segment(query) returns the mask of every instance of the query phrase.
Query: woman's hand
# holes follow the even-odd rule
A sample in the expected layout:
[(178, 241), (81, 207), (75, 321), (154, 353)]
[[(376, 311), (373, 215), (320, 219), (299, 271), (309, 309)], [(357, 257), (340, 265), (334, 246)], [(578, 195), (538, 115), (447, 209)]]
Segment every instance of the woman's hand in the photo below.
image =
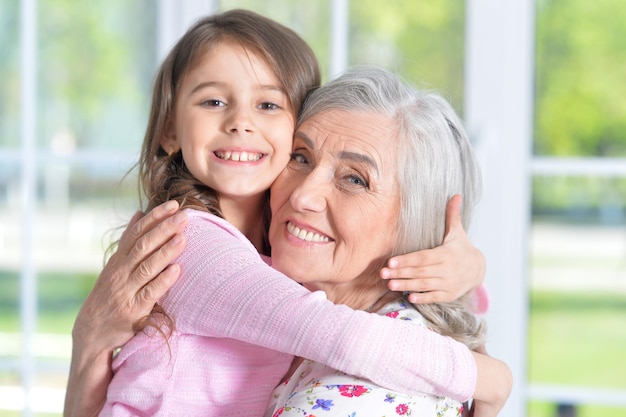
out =
[(460, 195), (455, 195), (449, 201), (446, 212), (446, 233), (442, 245), (436, 248), (414, 252), (394, 257), (389, 260), (386, 268), (381, 269), (381, 278), (389, 280), (388, 286), (391, 291), (410, 291), (409, 301), (422, 304), (454, 301), (469, 291), (479, 286), (484, 281), (485, 267), (485, 259), (483, 254), (471, 243), (461, 223), (460, 210), (462, 199)]
[(133, 324), (139, 319), (149, 314), (154, 305), (176, 280), (179, 273), (179, 266), (175, 264), (169, 265), (184, 249), (184, 237), (181, 233), (186, 223), (187, 218), (184, 212), (176, 213), (178, 205), (174, 200), (159, 206), (144, 216), (140, 212), (135, 215), (121, 237), (117, 251), (111, 256), (79, 312), (73, 331), (73, 338), (77, 341), (83, 340), (98, 344), (102, 348), (112, 349), (125, 343), (134, 335)]
[(187, 219), (186, 213), (178, 212), (178, 202), (170, 201), (155, 208), (145, 216), (141, 213), (135, 214), (122, 236), (117, 250), (108, 261), (79, 312), (72, 331), (73, 343), (72, 359), (65, 402), (64, 416), (82, 416), (97, 415), (105, 400), (107, 387), (112, 377), (110, 366), (113, 350), (127, 342), (135, 333), (133, 326), (136, 321), (148, 315), (157, 301), (179, 277), (179, 265), (169, 264), (182, 252), (185, 242), (183, 232)]

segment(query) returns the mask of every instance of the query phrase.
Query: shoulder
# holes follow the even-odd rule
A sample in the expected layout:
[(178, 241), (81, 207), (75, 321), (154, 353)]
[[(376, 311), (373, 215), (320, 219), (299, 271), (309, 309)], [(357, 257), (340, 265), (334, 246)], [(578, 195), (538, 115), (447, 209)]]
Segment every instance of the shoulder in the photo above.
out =
[(187, 238), (209, 239), (222, 241), (227, 240), (236, 240), (240, 242), (256, 253), (257, 252), (252, 244), (239, 230), (226, 220), (210, 213), (191, 209), (184, 209), (188, 217), (188, 222), (184, 232)]

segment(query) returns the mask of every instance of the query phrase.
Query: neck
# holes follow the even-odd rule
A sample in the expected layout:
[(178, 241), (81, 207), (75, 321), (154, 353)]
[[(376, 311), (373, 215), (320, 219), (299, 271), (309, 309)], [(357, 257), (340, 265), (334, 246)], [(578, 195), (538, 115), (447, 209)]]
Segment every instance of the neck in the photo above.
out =
[(266, 201), (265, 194), (243, 197), (234, 199), (230, 197), (220, 197), (220, 207), (225, 219), (246, 236), (252, 243), (258, 251), (262, 251), (263, 247), (264, 226), (263, 221), (263, 214)]

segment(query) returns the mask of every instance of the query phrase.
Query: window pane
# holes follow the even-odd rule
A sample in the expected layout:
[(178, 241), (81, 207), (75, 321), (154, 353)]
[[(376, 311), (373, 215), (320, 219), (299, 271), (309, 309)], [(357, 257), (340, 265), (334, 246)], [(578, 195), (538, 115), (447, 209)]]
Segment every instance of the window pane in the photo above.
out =
[[(17, 148), (19, 144), (19, 108), (20, 80), (19, 21), (19, 0), (6, 0), (0, 3), (0, 55), (3, 59), (0, 59), (0, 95), (0, 148), (7, 147)], [(0, 164), (5, 162), (0, 156)]]
[[(533, 183), (533, 221), (530, 244), (530, 283), (531, 287), (529, 333), (529, 380), (531, 384), (545, 384), (563, 387), (626, 390), (626, 364), (623, 360), (623, 347), (626, 342), (626, 328), (623, 324), (626, 307), (626, 179), (590, 176), (535, 177)], [(576, 407), (579, 416), (622, 416), (624, 408), (603, 408), (591, 404)], [(531, 403), (529, 414), (534, 417), (556, 415), (556, 404)]]
[[(611, 177), (600, 177), (590, 172), (575, 175), (536, 176), (533, 181), (533, 222), (530, 246), (531, 315), (529, 325), (529, 379), (532, 384), (549, 384), (572, 389), (614, 389), (626, 391), (622, 348), (626, 338), (623, 320), (626, 303), (626, 178), (617, 172)], [(536, 85), (534, 154), (538, 156), (573, 157), (625, 157), (626, 152), (626, 85), (623, 81), (626, 67), (625, 29), (626, 4), (618, 0), (601, 0), (591, 3), (584, 0), (566, 1), (537, 0), (536, 5)], [(577, 416), (622, 416), (625, 408), (600, 407), (601, 404), (561, 405), (563, 414), (573, 405)], [(556, 405), (533, 402), (528, 411), (533, 417), (557, 415)]]
[(65, 0), (39, 1), (38, 53), (39, 75), (39, 132), (38, 142), (42, 148), (64, 153), (70, 153), (77, 149), (87, 148), (136, 150), (141, 142), (146, 118), (147, 97), (155, 65), (155, 26), (156, 6), (149, 0), (128, 2), (121, 0), (102, 2), (76, 2)]
[(536, 111), (534, 152), (538, 155), (571, 156), (626, 156), (626, 40), (626, 3), (620, 0), (601, 0), (590, 2), (585, 0), (567, 1), (555, 1), (539, 0), (537, 4), (536, 47)]
[(242, 8), (254, 11), (277, 21), (293, 30), (305, 40), (314, 51), (319, 61), (323, 79), (328, 79), (330, 46), (330, 2), (313, 2), (305, 0), (267, 0), (263, 1), (253, 0), (221, 0), (220, 5), (220, 11), (236, 8)]
[[(32, 187), (34, 200), (32, 212), (23, 206), (23, 169), (26, 163), (21, 152), (20, 112), (21, 76), (20, 1), (0, 1), (0, 51), (3, 57), (0, 64), (0, 162), (0, 342), (0, 415), (10, 415), (23, 407), (21, 361), (27, 337), (21, 334), (20, 304), (28, 294), (19, 287), (24, 265), (31, 253), (37, 282), (31, 295), (36, 301), (36, 320), (32, 346), (34, 356), (32, 381), (34, 411), (61, 414), (71, 348), (71, 330), (75, 316), (102, 265), (105, 249), (115, 236), (116, 228), (126, 222), (138, 205), (135, 177), (130, 176), (120, 181), (137, 157), (144, 130), (155, 63), (156, 6), (152, 0), (127, 1), (122, 0), (88, 3), (65, 0), (41, 0), (36, 3), (37, 18), (36, 57), (36, 109), (25, 109), (36, 116), (36, 150), (33, 156), (36, 167)], [(30, 213), (33, 217), (27, 220), (32, 227), (32, 248), (23, 253), (25, 234), (23, 216)]]
[(464, 32), (465, 8), (464, 2), (449, 0), (433, 2), (418, 2), (411, 0), (384, 2), (373, 0), (350, 1), (350, 55), (349, 64), (368, 64), (385, 67), (395, 71), (416, 85), (435, 89), (445, 95), (457, 109), (461, 108), (463, 95)]

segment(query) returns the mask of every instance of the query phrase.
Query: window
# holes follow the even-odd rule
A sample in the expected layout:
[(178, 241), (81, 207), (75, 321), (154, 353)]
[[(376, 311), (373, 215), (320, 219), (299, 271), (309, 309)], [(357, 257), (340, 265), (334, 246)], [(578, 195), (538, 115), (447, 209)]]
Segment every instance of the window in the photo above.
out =
[(0, 83), (0, 283), (0, 416), (24, 408), (27, 401), (25, 391), (30, 393), (31, 413), (61, 412), (71, 350), (70, 334), (74, 317), (102, 265), (104, 251), (115, 227), (122, 225), (137, 207), (134, 182), (121, 180), (136, 158), (142, 138), (147, 111), (147, 97), (156, 60), (155, 45), (156, 12), (151, 1), (128, 2), (117, 0), (93, 4), (59, 0), (7, 1), (0, 4), (2, 68)]
[(483, 163), (484, 195), (472, 236), (488, 258), (487, 284), (492, 295), (489, 351), (511, 365), (517, 382), (503, 415), (549, 417), (576, 408), (580, 416), (619, 416), (626, 410), (626, 387), (621, 349), (626, 341), (622, 315), (626, 304), (626, 202), (626, 103), (624, 27), (626, 8), (619, 0), (522, 2), (510, 0), (415, 2), (411, 0), (381, 1), (199, 0), (112, 0), (95, 4), (61, 0), (6, 0), (0, 4), (0, 148), (0, 417), (18, 415), (61, 415), (71, 348), (71, 329), (75, 315), (101, 268), (106, 248), (138, 206), (134, 175), (124, 177), (136, 160), (143, 137), (154, 70), (170, 46), (199, 15), (237, 7), (252, 9), (295, 29), (312, 46), (321, 63), (324, 81), (353, 64), (383, 65), (402, 74), (408, 81), (443, 92), (463, 117)]
[(531, 400), (529, 409), (532, 416), (549, 416), (576, 410), (578, 416), (622, 416), (626, 407), (626, 381), (621, 377), (626, 371), (620, 348), (626, 339), (626, 332), (621, 324), (626, 303), (626, 232), (626, 133), (625, 92), (622, 70), (626, 64), (623, 42), (626, 32), (621, 23), (626, 16), (626, 7), (618, 1), (604, 1), (591, 7), (584, 1), (537, 1), (535, 101), (532, 200), (533, 223), (530, 238), (530, 280), (529, 373)]

